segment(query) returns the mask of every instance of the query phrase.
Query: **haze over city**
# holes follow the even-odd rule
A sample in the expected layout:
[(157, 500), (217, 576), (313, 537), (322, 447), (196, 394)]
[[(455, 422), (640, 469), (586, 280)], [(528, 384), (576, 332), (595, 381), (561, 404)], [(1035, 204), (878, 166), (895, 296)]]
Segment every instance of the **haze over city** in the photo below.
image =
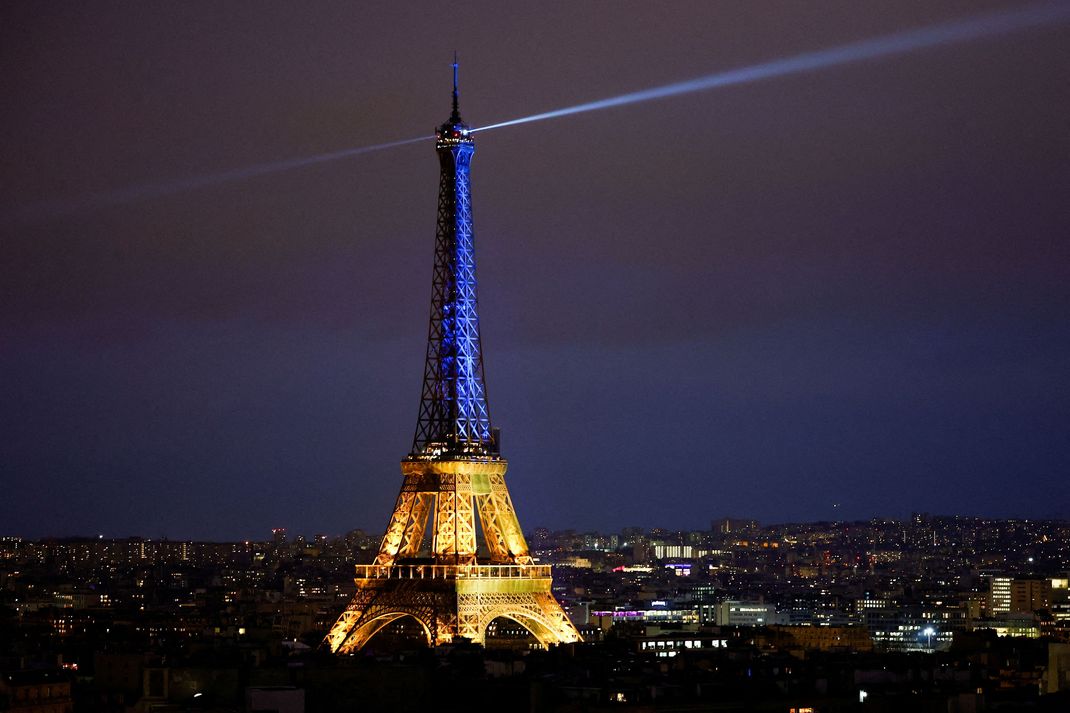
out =
[[(1070, 26), (1065, 22), (701, 93), (480, 133), (471, 175), (488, 398), (521, 522), (530, 527), (618, 530), (629, 525), (701, 530), (723, 514), (771, 522), (859, 519), (916, 512), (1067, 519), (1070, 258), (1066, 119), (1070, 101)], [(2, 533), (30, 537), (95, 534), (226, 540), (261, 539), (273, 525), (308, 535), (384, 527), (400, 483), (398, 464), (411, 445), (424, 357), (438, 171), (432, 140), (287, 171), (25, 221), (14, 218), (25, 207), (426, 135), (449, 111), (450, 58), (460, 51), (462, 115), (476, 126), (1021, 5), (963, 1), (871, 7), (852, 3), (664, 6), (507, 7), (476, 1), (442, 13), (406, 7), (238, 5), (5, 5), (0, 11), (0, 46), (7, 65), (0, 119), (0, 446)]]

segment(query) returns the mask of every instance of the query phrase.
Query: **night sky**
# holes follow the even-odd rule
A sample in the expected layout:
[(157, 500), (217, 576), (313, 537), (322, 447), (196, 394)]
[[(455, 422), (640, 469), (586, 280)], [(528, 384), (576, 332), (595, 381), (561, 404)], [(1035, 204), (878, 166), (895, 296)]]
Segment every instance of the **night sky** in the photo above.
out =
[[(439, 167), (430, 142), (144, 200), (41, 214), (40, 205), (426, 134), (448, 117), (451, 52), (461, 52), (461, 114), (476, 126), (1018, 4), (980, 1), (871, 3), (555, 3), (2, 3), (0, 17), (0, 535), (134, 534), (175, 538), (264, 538), (272, 526), (307, 534), (384, 529), (401, 481), (398, 463), (412, 444), (427, 329)], [(765, 522), (902, 516), (912, 512), (1070, 518), (1070, 23), (878, 60), (477, 134), (473, 192), (484, 354), (492, 418), (501, 429), (511, 491), (524, 528), (706, 527), (717, 516), (753, 517)]]

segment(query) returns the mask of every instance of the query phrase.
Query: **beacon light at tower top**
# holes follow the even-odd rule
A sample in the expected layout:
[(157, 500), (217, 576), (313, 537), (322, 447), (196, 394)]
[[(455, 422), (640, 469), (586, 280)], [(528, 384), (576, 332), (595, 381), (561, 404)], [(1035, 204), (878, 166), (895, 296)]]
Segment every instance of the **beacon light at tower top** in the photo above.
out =
[(471, 134), (472, 130), (465, 126), (453, 128), (440, 127), (435, 133), (436, 146), (440, 148), (459, 144), (472, 142)]

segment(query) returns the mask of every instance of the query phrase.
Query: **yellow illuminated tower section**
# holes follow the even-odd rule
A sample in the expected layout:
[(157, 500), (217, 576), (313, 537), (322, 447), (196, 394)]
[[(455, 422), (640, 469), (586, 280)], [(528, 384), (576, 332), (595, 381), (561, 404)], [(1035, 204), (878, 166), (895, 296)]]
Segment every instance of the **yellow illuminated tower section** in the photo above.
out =
[[(551, 593), (551, 566), (533, 564), (504, 480), (508, 463), (500, 456), (498, 431), (491, 426), (484, 379), (477, 310), (475, 265), (470, 198), (470, 165), (475, 148), (471, 132), (458, 113), (457, 64), (454, 68), (453, 110), (448, 120), (436, 130), (436, 149), (441, 167), (430, 324), (420, 407), (412, 451), (401, 463), (402, 487), (374, 564), (356, 566), (356, 594), (323, 641), (334, 653), (356, 653), (383, 627), (405, 616), (419, 621), (430, 645), (441, 645), (460, 636), (482, 644), (489, 623), (502, 616), (524, 625), (543, 646), (578, 641), (579, 634)], [(479, 555), (477, 532), (481, 533), (486, 554)]]

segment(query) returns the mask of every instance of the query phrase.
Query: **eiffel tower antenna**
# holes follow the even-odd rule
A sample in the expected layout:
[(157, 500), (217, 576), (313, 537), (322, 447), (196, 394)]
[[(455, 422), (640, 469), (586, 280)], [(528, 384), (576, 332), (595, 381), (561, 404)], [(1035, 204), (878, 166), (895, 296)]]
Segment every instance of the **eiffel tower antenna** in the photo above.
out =
[(461, 122), (459, 111), (458, 75), (459, 66), (457, 52), (454, 50), (454, 60), (452, 65), (453, 73), (452, 109), (450, 120), (453, 122)]
[[(417, 620), (430, 645), (446, 644), (459, 636), (482, 644), (491, 621), (504, 615), (520, 623), (544, 646), (579, 641), (579, 634), (551, 592), (551, 566), (533, 564), (504, 479), (508, 463), (501, 457), (498, 430), (492, 428), (485, 387), (476, 294), (476, 276), (470, 192), (470, 167), (475, 148), (470, 128), (460, 119), (455, 55), (452, 112), (448, 120), (437, 128), (435, 146), (440, 168), (435, 254), (427, 347), (420, 403), (411, 453), (400, 462), (404, 482), (374, 564), (356, 566), (356, 594), (324, 639), (324, 646), (337, 653), (355, 653), (383, 627), (406, 616)], [(477, 551), (477, 530), (482, 532), (487, 554), (481, 557)]]

